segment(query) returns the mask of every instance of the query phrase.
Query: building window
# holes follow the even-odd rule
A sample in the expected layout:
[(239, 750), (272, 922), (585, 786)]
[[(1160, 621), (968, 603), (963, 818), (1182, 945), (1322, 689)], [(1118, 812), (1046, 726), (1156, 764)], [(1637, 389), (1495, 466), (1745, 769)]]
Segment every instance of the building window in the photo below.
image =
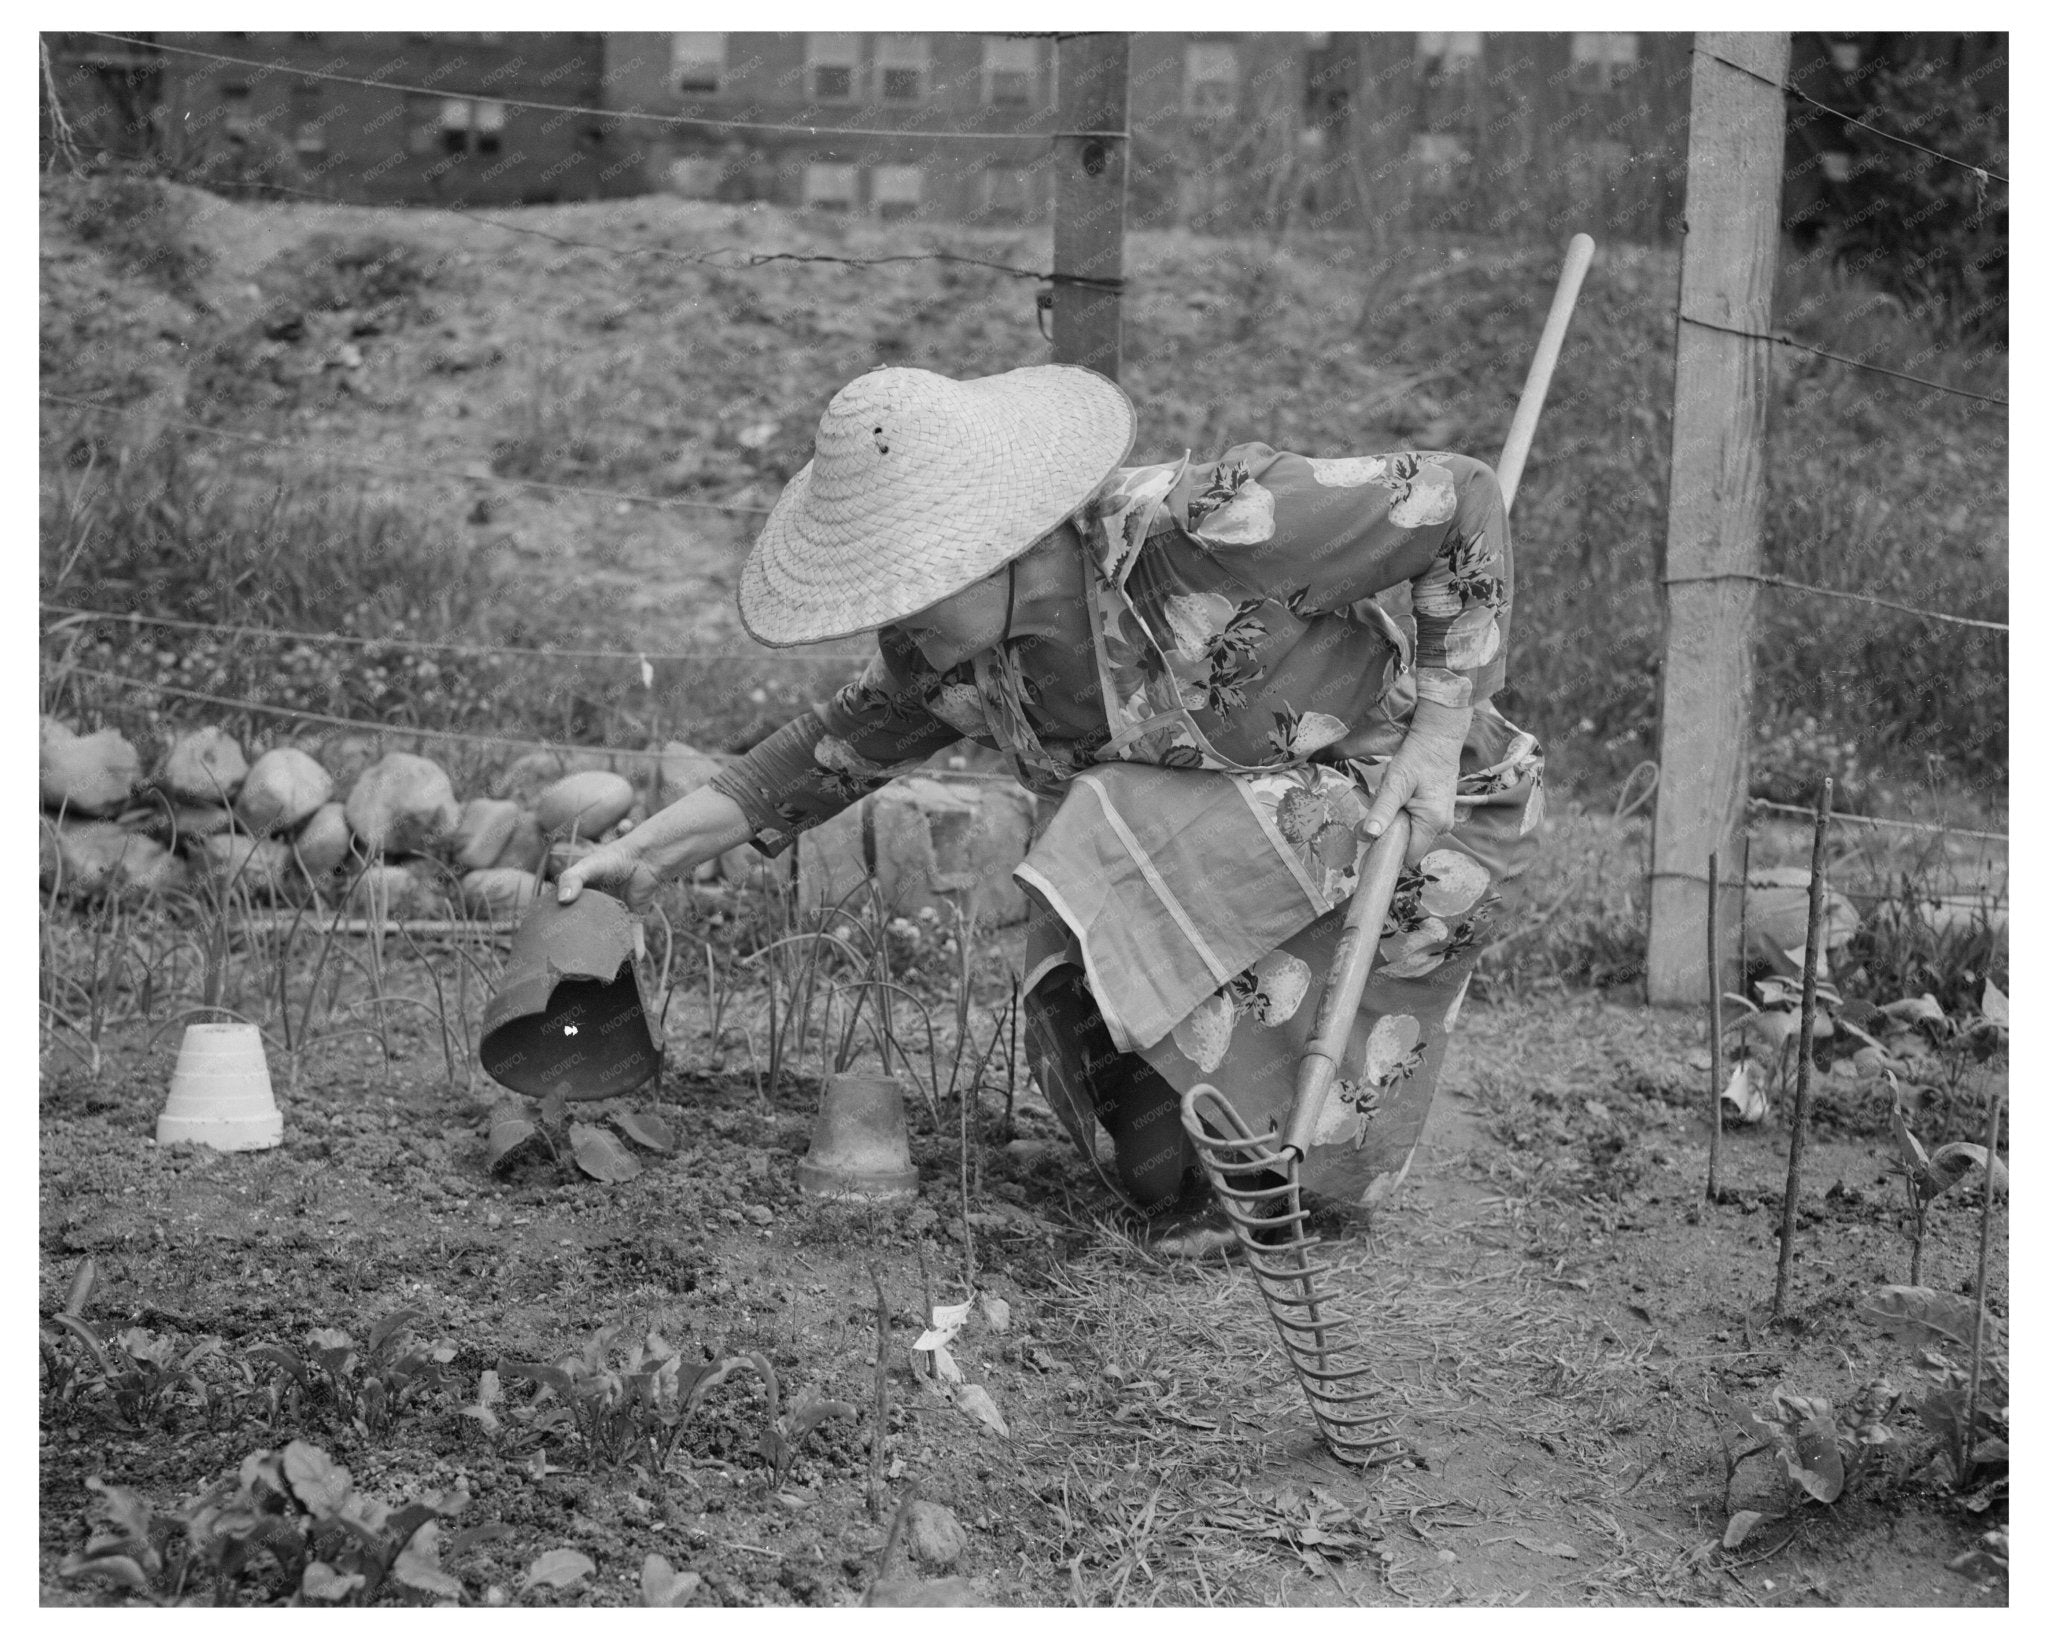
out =
[(297, 85), (292, 88), (290, 101), (292, 146), (296, 154), (305, 159), (316, 160), (325, 154), (327, 146), (323, 129), (324, 113), (321, 106), (321, 87), (315, 83)]
[(1029, 106), (1034, 100), (1038, 70), (1037, 44), (1032, 40), (985, 37), (982, 42), (982, 96), (985, 103), (998, 106)]
[(231, 140), (240, 141), (247, 139), (251, 129), (251, 89), (246, 83), (231, 83), (220, 86), (223, 134)]
[(1184, 109), (1189, 115), (1205, 118), (1227, 117), (1235, 113), (1238, 93), (1238, 59), (1236, 45), (1228, 42), (1191, 42), (1185, 46)]
[(1417, 123), (1424, 133), (1454, 135), (1464, 142), (1477, 127), (1474, 101), (1483, 63), (1482, 35), (1475, 32), (1419, 32), (1416, 37), (1417, 101)]
[(670, 190), (686, 198), (710, 199), (715, 196), (722, 168), (716, 158), (701, 155), (677, 158), (670, 163), (667, 174)]
[(1576, 90), (1587, 93), (1601, 93), (1614, 89), (1618, 81), (1634, 70), (1638, 59), (1636, 34), (1628, 32), (1574, 32), (1571, 39), (1572, 84)]
[(877, 37), (876, 53), (881, 98), (884, 102), (901, 103), (921, 101), (925, 96), (930, 74), (930, 51), (928, 39), (924, 35), (902, 34), (883, 34)]
[(455, 98), (442, 101), (440, 123), (441, 145), (445, 153), (491, 155), (499, 151), (505, 116), (505, 104), (492, 100)]
[(671, 37), (670, 91), (678, 95), (707, 95), (719, 92), (725, 61), (727, 35), (722, 32), (676, 32)]
[(813, 101), (845, 102), (854, 100), (856, 75), (860, 60), (858, 35), (850, 33), (811, 33), (806, 36), (806, 66), (809, 95)]
[(415, 156), (431, 155), (441, 148), (441, 99), (425, 93), (408, 93), (405, 98), (407, 122), (407, 148)]
[(1020, 220), (1030, 216), (1032, 201), (1030, 173), (1020, 167), (1004, 165), (990, 165), (981, 172), (978, 184), (978, 212), (985, 217)]
[(1416, 132), (1411, 139), (1409, 156), (1418, 189), (1427, 194), (1448, 194), (1458, 191), (1471, 160), (1471, 152), (1463, 134), (1451, 131)]
[(887, 164), (876, 167), (872, 183), (872, 198), (875, 211), (883, 217), (897, 217), (915, 214), (923, 205), (923, 173), (921, 167), (914, 165)]
[(812, 161), (806, 164), (803, 175), (803, 203), (807, 208), (850, 211), (857, 205), (859, 167), (852, 163)]

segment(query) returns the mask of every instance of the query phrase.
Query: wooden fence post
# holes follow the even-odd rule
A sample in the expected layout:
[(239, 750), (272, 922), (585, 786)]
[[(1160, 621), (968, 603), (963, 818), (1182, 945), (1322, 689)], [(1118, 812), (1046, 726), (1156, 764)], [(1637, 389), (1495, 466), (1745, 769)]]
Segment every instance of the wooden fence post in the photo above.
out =
[[(1053, 270), (1059, 274), (1121, 282), (1128, 139), (1061, 135), (1055, 141)], [(1092, 32), (1058, 41), (1058, 107), (1062, 131), (1116, 133), (1128, 131), (1129, 34)], [(1119, 377), (1121, 354), (1121, 297), (1119, 289), (1060, 283), (1050, 291), (1053, 362), (1084, 365), (1114, 380)]]
[[(1769, 331), (1780, 213), (1789, 35), (1782, 33), (1698, 33), (1695, 42), (1675, 374), (1672, 459), (1664, 565), (1666, 622), (1660, 688), (1660, 781), (1655, 812), (1647, 965), (1648, 999), (1655, 1005), (1698, 1004), (1724, 976), (1707, 974), (1705, 956), (1706, 865), (1710, 852), (1736, 859), (1746, 790), (1753, 676), (1752, 629), (1758, 574), (1765, 489), (1764, 432), (1770, 377), (1770, 345), (1705, 325), (1757, 333)], [(1722, 921), (1732, 920), (1738, 884), (1723, 884)]]

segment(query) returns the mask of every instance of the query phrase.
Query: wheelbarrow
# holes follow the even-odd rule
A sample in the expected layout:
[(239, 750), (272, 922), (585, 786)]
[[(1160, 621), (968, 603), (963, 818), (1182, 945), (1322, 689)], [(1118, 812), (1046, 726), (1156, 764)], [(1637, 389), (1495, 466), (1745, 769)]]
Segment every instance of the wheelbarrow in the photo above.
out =
[[(1284, 1107), (1238, 1107), (1212, 1084), (1198, 1083), (1183, 1093), (1182, 1122), (1232, 1227), (1328, 1448), (1340, 1461), (1362, 1466), (1385, 1458), (1400, 1441), (1378, 1396), (1366, 1385), (1370, 1364), (1354, 1318), (1332, 1302), (1302, 1196), (1305, 1175), (1313, 1188), (1342, 1180), (1341, 1194), (1354, 1195), (1364, 1173), (1379, 1179), (1404, 1172), (1428, 1116), (1428, 1097), (1411, 1095), (1376, 1113), (1374, 1142), (1363, 1155), (1351, 1144), (1318, 1146), (1318, 1130), (1364, 994), (1411, 836), (1407, 815), (1400, 814), (1368, 850), (1345, 915), (1308, 1044), (1299, 1058), (1291, 1101)], [(1556, 293), (1496, 471), (1506, 507), (1511, 505), (1573, 307), (1595, 247), (1591, 237), (1580, 233), (1568, 248)]]

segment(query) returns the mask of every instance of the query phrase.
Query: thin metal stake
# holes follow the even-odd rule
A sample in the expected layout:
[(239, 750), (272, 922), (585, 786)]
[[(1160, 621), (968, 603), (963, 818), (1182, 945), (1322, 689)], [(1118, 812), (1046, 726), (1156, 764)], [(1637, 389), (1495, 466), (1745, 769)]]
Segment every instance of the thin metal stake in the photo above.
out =
[(1802, 972), (1801, 1011), (1793, 1120), (1781, 1222), (1778, 1264), (1771, 1318), (1782, 1318), (1788, 1288), (1792, 1247), (1796, 1222), (1812, 1060), (1816, 981), (1821, 945), (1826, 886), (1825, 843), (1833, 796), (1833, 780), (1824, 778), (1815, 819), (1807, 929)]
[(1710, 852), (1708, 860), (1707, 949), (1707, 972), (1710, 994), (1709, 1013), (1710, 1035), (1710, 1097), (1712, 1121), (1706, 1179), (1706, 1198), (1709, 1203), (1718, 1201), (1718, 1157), (1722, 1132), (1722, 1020), (1720, 978), (1718, 966), (1718, 905), (1719, 887), (1718, 852)]
[(1962, 1468), (1956, 1478), (1958, 1487), (1966, 1484), (1974, 1463), (1977, 1434), (1977, 1411), (1983, 1359), (1983, 1338), (1987, 1298), (1988, 1259), (1994, 1199), (1994, 1170), (1997, 1164), (1997, 1139), (2005, 1091), (2001, 1088), (1994, 1093), (1985, 1141), (1984, 1200), (1976, 1278), (1976, 1298)]

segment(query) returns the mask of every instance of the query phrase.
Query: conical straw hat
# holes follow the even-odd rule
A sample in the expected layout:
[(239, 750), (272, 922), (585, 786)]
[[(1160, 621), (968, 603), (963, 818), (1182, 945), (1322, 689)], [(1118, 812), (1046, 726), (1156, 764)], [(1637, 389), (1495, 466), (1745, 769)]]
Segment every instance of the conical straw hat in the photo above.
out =
[(961, 382), (921, 369), (884, 366), (855, 379), (832, 398), (819, 424), (814, 457), (787, 485), (746, 562), (738, 593), (742, 620), (755, 639), (772, 646), (793, 646), (864, 631), (913, 615), (995, 572), (1079, 508), (1124, 460), (1134, 436), (1135, 412), (1120, 386), (1079, 366), (1051, 364)]

